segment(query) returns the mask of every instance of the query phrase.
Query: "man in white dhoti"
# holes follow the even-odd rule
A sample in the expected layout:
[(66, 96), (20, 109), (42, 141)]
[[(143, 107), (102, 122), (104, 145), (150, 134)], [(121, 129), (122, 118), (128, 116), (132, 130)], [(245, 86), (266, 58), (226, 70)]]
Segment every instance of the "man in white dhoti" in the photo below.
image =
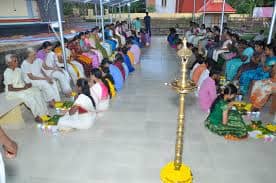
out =
[[(5, 156), (10, 159), (16, 158), (17, 152), (18, 147), (16, 143), (8, 137), (1, 127), (0, 128), (0, 145), (1, 143), (4, 149)], [(0, 154), (0, 183), (4, 183), (6, 182), (5, 169), (5, 168), (1, 153)]]
[(8, 67), (5, 71), (4, 74), (4, 80), (6, 96), (9, 99), (18, 99), (22, 100), (27, 107), (31, 110), (37, 122), (41, 122), (42, 121), (40, 117), (40, 116), (47, 115), (48, 113), (47, 105), (43, 99), (39, 89), (32, 87), (32, 83), (25, 83), (24, 81), (23, 74), (20, 68), (18, 68), (18, 62), (16, 56), (11, 54), (7, 54), (5, 60), (6, 58), (6, 63)]
[(22, 71), (25, 75), (25, 80), (29, 82), (35, 87), (39, 88), (42, 93), (44, 98), (46, 102), (49, 102), (50, 106), (53, 107), (55, 102), (56, 101), (60, 101), (60, 95), (55, 81), (46, 75), (42, 68), (42, 60), (36, 58), (36, 54), (34, 50), (30, 48), (27, 51), (27, 56), (26, 60), (24, 60), (21, 66)]

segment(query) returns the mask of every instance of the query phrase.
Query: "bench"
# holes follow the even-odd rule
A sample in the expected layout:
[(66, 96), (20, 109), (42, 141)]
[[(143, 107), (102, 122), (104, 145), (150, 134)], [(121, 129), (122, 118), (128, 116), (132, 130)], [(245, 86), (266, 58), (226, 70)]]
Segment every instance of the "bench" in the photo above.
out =
[(11, 129), (18, 129), (24, 127), (25, 123), (23, 117), (22, 118), (21, 106), (23, 103), (23, 101), (16, 99), (11, 99), (13, 100), (7, 99), (6, 98), (5, 93), (0, 93), (0, 126), (4, 128)]

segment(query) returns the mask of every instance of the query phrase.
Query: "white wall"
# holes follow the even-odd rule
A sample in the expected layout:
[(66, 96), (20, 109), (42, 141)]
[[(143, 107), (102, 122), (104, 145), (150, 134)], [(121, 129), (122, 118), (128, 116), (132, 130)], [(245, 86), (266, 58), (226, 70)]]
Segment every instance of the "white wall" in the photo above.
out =
[(1, 0), (0, 13), (0, 17), (28, 17), (28, 12), (26, 0)]
[(156, 12), (161, 13), (175, 13), (176, 5), (176, 0), (167, 0), (167, 5), (166, 7), (162, 7), (162, 0), (156, 0)]

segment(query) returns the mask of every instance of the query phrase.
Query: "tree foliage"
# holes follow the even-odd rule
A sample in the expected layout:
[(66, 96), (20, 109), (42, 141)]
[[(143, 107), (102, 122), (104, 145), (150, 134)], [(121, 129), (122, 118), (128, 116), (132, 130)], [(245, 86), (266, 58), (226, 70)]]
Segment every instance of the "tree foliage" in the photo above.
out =
[(227, 4), (228, 3), (234, 8), (237, 10), (237, 13), (246, 14), (252, 14), (254, 7), (272, 6), (273, 6), (274, 0), (227, 0)]

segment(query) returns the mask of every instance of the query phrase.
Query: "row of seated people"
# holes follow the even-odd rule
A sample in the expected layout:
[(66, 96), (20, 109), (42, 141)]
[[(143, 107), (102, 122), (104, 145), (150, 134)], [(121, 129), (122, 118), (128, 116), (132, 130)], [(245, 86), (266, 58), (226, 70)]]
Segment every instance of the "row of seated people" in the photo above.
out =
[[(190, 77), (198, 87), (196, 94), (198, 95), (199, 105), (202, 110), (210, 114), (205, 124), (213, 131), (220, 135), (231, 135), (236, 138), (242, 138), (247, 135), (243, 120), (239, 114), (234, 112), (230, 112), (234, 102), (227, 102), (234, 99), (236, 94), (241, 94), (252, 103), (253, 107), (252, 111), (258, 111), (262, 110), (266, 103), (272, 98), (272, 103), (270, 112), (275, 116), (276, 109), (275, 104), (276, 78), (276, 51), (275, 40), (270, 44), (266, 44), (262, 41), (254, 41), (253, 45), (242, 39), (239, 39), (238, 35), (230, 33), (229, 30), (223, 32), (221, 47), (215, 47), (214, 45), (219, 43), (214, 39), (219, 31), (216, 27), (213, 33), (213, 40), (210, 33), (208, 36), (208, 44), (203, 43), (205, 38), (198, 39), (198, 46), (188, 40), (186, 47), (191, 50), (193, 54), (189, 59), (187, 65), (190, 72)], [(183, 41), (178, 37), (171, 45), (171, 33), (176, 31), (173, 28), (167, 39), (170, 45), (177, 49), (179, 56), (183, 50)], [(226, 86), (224, 90), (219, 90), (218, 84), (223, 75), (225, 76), (228, 83), (233, 83)], [(197, 37), (195, 34), (193, 40)], [(221, 105), (220, 107), (216, 105)], [(233, 121), (233, 119), (238, 121)]]
[[(130, 33), (127, 37), (125, 33), (116, 33), (117, 36), (105, 35), (106, 41), (104, 43), (99, 32), (101, 30), (97, 27), (89, 31), (80, 33), (70, 41), (65, 38), (65, 52), (67, 64), (64, 64), (62, 50), (59, 42), (55, 47), (49, 42), (45, 41), (37, 52), (32, 48), (28, 48), (26, 52), (26, 58), (20, 66), (16, 55), (10, 54), (6, 55), (6, 60), (7, 68), (4, 73), (4, 80), (6, 96), (9, 99), (21, 99), (31, 111), (37, 122), (42, 122), (41, 116), (49, 115), (49, 111), (48, 107), (54, 107), (56, 102), (61, 101), (62, 95), (66, 97), (71, 97), (74, 92), (78, 94), (75, 98), (73, 107), (68, 111), (67, 110), (59, 120), (58, 125), (59, 129), (67, 128), (87, 129), (93, 125), (97, 114), (107, 110), (109, 106), (110, 99), (115, 97), (117, 92), (120, 92), (123, 88), (124, 83), (130, 73), (135, 71), (134, 65), (139, 64), (141, 51), (139, 45), (144, 44)], [(76, 90), (71, 86), (75, 86)], [(106, 29), (112, 30), (107, 27)]]

